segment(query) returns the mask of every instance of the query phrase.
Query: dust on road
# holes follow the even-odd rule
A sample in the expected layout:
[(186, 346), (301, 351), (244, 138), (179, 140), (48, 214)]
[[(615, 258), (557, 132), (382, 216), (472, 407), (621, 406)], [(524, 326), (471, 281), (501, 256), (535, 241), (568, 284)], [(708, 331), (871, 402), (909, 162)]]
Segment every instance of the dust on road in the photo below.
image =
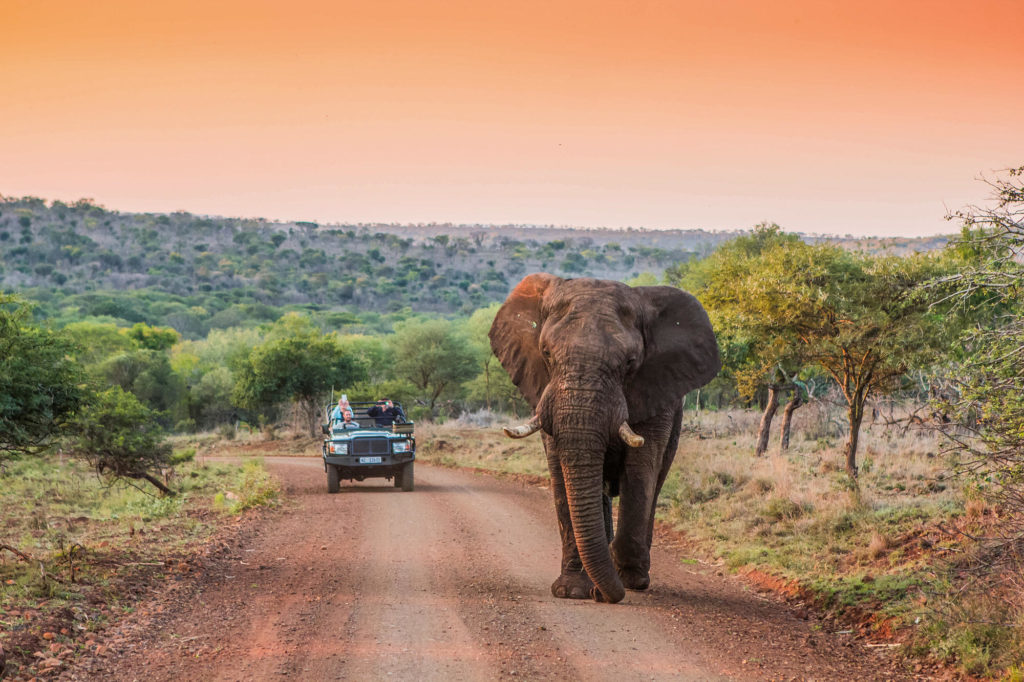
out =
[(787, 679), (845, 680), (908, 679), (880, 648), (868, 648), (849, 634), (830, 634), (784, 605), (746, 590), (740, 583), (706, 568), (681, 563), (677, 550), (657, 541), (652, 557), (652, 588), (645, 593), (630, 592), (618, 606), (553, 598), (548, 587), (559, 571), (559, 544), (550, 492), (542, 487), (417, 463), (416, 492), (404, 493), (381, 478), (343, 486), (340, 494), (328, 496), (322, 462), (317, 458), (267, 458), (268, 468), (282, 479), (290, 504), (238, 538), (228, 551), (210, 560), (196, 583), (175, 593), (155, 612), (129, 619), (120, 627), (121, 646), (110, 656), (65, 675), (78, 679), (215, 680), (317, 679), (330, 680), (490, 680), (497, 679), (642, 680)]

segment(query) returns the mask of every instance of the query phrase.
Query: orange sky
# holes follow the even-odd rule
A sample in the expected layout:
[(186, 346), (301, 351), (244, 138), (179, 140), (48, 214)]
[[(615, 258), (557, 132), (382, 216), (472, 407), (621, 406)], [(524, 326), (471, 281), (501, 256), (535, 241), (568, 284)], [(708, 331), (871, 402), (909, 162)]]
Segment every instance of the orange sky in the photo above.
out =
[(739, 229), (769, 219), (792, 231), (923, 236), (952, 230), (944, 212), (987, 196), (977, 176), (1024, 162), (1024, 6), (1018, 1), (963, 0), (750, 2), (732, 1), (340, 0), (0, 1), (0, 195), (71, 199), (90, 197), (112, 209), (334, 221), (525, 223), (662, 228)]

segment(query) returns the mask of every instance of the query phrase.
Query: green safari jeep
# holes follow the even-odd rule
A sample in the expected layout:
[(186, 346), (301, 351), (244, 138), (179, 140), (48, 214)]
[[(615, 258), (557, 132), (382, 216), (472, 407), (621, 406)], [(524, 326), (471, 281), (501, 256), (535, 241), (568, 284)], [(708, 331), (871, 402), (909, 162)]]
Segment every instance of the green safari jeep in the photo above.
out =
[(327, 489), (330, 494), (339, 492), (341, 479), (361, 481), (367, 478), (380, 477), (394, 480), (394, 485), (408, 492), (414, 489), (414, 472), (415, 450), (414, 424), (404, 418), (404, 411), (399, 403), (394, 403), (396, 416), (371, 416), (375, 403), (350, 402), (354, 418), (347, 424), (341, 420), (331, 420), (332, 404), (325, 411), (327, 417), (322, 429), (324, 436), (323, 457), (327, 478)]

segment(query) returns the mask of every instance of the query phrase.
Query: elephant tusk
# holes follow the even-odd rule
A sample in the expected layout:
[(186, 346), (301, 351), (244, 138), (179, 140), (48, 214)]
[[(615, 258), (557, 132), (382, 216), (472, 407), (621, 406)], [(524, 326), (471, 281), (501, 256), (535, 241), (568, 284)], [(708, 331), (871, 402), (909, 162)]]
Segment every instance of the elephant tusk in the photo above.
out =
[(526, 437), (541, 429), (540, 418), (535, 415), (527, 423), (514, 427), (503, 427), (503, 431), (508, 437), (517, 439)]
[(624, 421), (620, 427), (618, 432), (620, 437), (628, 446), (636, 448), (644, 445), (645, 439), (641, 436), (637, 434), (629, 427), (628, 423)]

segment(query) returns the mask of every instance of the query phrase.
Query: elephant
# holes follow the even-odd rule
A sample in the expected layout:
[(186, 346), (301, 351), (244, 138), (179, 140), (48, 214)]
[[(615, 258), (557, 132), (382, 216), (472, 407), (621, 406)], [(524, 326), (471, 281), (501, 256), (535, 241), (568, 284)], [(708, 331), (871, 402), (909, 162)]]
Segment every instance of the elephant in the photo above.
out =
[[(550, 476), (562, 546), (561, 573), (551, 586), (553, 596), (616, 603), (625, 597), (625, 588), (644, 591), (650, 584), (650, 558), (656, 501), (676, 453), (681, 427), (683, 396), (710, 381), (721, 370), (718, 345), (707, 313), (693, 295), (669, 286), (631, 287), (620, 282), (587, 278), (564, 279), (544, 272), (527, 275), (512, 291), (495, 316), (489, 335), (493, 352), (534, 411), (526, 423), (504, 429), (506, 435), (519, 439), (541, 430)], [(617, 532), (613, 532), (611, 498), (620, 496)]]

